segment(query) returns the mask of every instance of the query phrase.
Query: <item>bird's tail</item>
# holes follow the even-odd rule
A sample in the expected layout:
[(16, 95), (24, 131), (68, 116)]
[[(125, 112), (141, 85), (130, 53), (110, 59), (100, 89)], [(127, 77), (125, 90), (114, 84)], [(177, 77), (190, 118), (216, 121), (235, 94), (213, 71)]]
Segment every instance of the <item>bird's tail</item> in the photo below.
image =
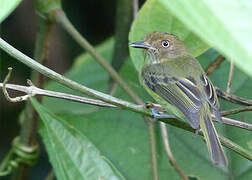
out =
[(217, 132), (216, 131), (210, 116), (210, 112), (209, 105), (207, 104), (205, 104), (201, 110), (200, 115), (200, 126), (201, 128), (207, 144), (208, 149), (210, 153), (212, 161), (216, 164), (220, 164), (224, 166), (227, 166), (228, 164), (227, 159), (220, 143)]

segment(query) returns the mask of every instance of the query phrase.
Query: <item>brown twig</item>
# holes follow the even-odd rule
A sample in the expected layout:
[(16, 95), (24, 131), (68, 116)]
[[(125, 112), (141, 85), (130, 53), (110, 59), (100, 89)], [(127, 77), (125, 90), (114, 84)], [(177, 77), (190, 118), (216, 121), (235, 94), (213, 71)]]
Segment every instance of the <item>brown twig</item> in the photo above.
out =
[(139, 1), (137, 0), (132, 0), (133, 2), (133, 15), (134, 19), (136, 19), (138, 15), (139, 7)]
[(184, 171), (180, 167), (176, 161), (176, 160), (173, 155), (169, 144), (167, 131), (166, 130), (166, 126), (164, 122), (160, 122), (161, 131), (162, 135), (162, 137), (164, 144), (167, 155), (169, 157), (171, 165), (174, 167), (183, 180), (188, 180), (188, 178)]
[(226, 100), (231, 102), (234, 103), (243, 105), (252, 106), (252, 100), (243, 98), (229, 93), (227, 93), (223, 91), (217, 87), (215, 87), (216, 92), (219, 97)]
[[(251, 124), (244, 122), (235, 120), (230, 118), (224, 117), (222, 117), (222, 121), (224, 124), (237, 127), (251, 131), (252, 131), (252, 124)], [(212, 115), (214, 121), (218, 122), (215, 118), (215, 117), (216, 116)]]
[(246, 106), (244, 107), (240, 107), (238, 108), (225, 111), (222, 111), (221, 114), (223, 116), (231, 115), (232, 114), (236, 114), (242, 112), (248, 111), (252, 111), (252, 106)]
[(158, 168), (157, 155), (156, 142), (156, 138), (154, 128), (155, 128), (155, 124), (151, 122), (150, 118), (145, 116), (144, 118), (148, 128), (149, 136), (150, 140), (150, 144), (151, 148), (150, 146), (152, 161), (152, 172), (153, 180), (157, 180), (159, 179), (158, 176)]
[(232, 60), (230, 64), (229, 76), (226, 90), (227, 93), (230, 93), (230, 90), (233, 77), (234, 69), (234, 64)]
[(205, 71), (207, 75), (211, 74), (216, 68), (218, 68), (225, 59), (225, 57), (221, 55), (220, 55), (213, 61), (215, 62), (213, 62), (209, 65)]

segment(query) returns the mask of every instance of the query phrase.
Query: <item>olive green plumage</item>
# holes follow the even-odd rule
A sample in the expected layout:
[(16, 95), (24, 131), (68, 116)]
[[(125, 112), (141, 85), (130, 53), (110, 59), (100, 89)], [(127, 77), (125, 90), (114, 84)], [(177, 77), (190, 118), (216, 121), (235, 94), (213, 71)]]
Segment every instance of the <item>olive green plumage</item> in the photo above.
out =
[(189, 122), (192, 128), (197, 129), (201, 129), (203, 133), (213, 162), (227, 166), (227, 160), (212, 122), (210, 107), (211, 107), (218, 121), (222, 121), (220, 116), (218, 99), (214, 88), (211, 82), (205, 74), (200, 64), (189, 52), (183, 42), (178, 39), (175, 35), (161, 32), (153, 32), (146, 35), (146, 36), (143, 42), (138, 42), (131, 44), (131, 47), (140, 48), (144, 48), (144, 63), (142, 67), (140, 76), (143, 82), (151, 91), (149, 91), (152, 95), (164, 100), (177, 108), (186, 118)]

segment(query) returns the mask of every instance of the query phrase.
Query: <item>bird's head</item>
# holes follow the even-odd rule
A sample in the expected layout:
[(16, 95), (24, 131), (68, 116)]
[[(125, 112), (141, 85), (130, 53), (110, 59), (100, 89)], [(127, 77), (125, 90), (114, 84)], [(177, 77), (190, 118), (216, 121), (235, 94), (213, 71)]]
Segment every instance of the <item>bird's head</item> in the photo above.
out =
[(137, 48), (141, 48), (145, 50), (145, 54), (149, 55), (153, 61), (157, 61), (166, 58), (164, 59), (174, 58), (189, 54), (189, 53), (184, 43), (176, 36), (175, 35), (163, 32), (151, 32), (145, 36), (144, 41), (136, 42), (129, 45), (132, 47)]

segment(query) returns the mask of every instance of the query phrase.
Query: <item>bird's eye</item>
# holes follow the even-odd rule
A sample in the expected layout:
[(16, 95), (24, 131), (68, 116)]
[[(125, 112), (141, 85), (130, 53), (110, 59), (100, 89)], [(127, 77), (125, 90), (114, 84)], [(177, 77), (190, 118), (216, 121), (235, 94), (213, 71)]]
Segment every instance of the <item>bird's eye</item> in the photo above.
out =
[(168, 40), (163, 40), (162, 42), (162, 46), (165, 48), (169, 47), (170, 44)]

